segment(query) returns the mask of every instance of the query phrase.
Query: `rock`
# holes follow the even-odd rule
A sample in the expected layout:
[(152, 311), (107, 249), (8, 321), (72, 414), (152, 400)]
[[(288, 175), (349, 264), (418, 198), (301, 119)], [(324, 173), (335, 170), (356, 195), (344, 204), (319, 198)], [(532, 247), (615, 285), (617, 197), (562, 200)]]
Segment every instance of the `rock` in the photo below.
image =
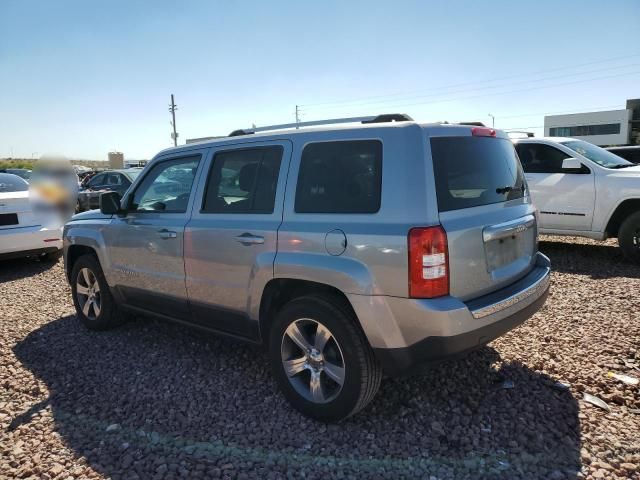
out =
[(109, 433), (112, 432), (118, 431), (120, 429), (120, 425), (116, 423), (115, 424), (111, 424), (108, 426), (107, 426), (105, 431)]

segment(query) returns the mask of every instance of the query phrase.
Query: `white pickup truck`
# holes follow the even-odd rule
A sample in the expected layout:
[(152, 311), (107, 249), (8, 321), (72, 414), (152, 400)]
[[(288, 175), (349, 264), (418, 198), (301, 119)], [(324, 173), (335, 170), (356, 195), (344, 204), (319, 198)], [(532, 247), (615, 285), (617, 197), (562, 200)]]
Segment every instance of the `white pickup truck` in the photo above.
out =
[(630, 260), (640, 263), (640, 165), (633, 164), (602, 148), (578, 139), (555, 137), (513, 139), (522, 164), (532, 199), (539, 212), (539, 232), (545, 234), (581, 236), (599, 240), (617, 237), (620, 248)]

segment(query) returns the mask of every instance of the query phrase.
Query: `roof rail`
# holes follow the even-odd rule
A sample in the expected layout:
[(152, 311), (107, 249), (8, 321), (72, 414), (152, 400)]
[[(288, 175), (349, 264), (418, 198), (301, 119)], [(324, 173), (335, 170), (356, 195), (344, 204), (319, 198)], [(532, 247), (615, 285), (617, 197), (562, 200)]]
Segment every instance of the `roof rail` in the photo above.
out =
[(487, 126), (483, 123), (478, 121), (472, 121), (468, 122), (460, 122), (456, 124), (461, 125), (476, 126), (481, 127), (485, 127)]
[(296, 128), (309, 126), (326, 125), (348, 123), (355, 123), (359, 122), (363, 124), (395, 122), (402, 121), (414, 121), (411, 117), (405, 114), (381, 114), (383, 115), (360, 117), (354, 117), (331, 119), (292, 123), (250, 128), (246, 129), (238, 129), (231, 132), (228, 136), (234, 136), (254, 134), (258, 132), (274, 130)]

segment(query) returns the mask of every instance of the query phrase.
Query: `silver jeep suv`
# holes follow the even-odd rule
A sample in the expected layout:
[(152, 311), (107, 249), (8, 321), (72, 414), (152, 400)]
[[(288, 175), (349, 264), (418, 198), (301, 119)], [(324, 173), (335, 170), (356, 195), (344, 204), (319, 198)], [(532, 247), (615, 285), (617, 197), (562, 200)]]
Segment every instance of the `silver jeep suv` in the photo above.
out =
[(309, 128), (239, 130), (224, 138), (163, 150), (145, 168), (121, 200), (116, 192), (102, 194), (99, 210), (77, 214), (64, 228), (65, 267), (78, 316), (89, 329), (105, 329), (120, 324), (129, 312), (147, 313), (267, 346), (275, 380), (291, 404), (306, 415), (326, 421), (337, 421), (358, 412), (372, 400), (384, 374), (395, 375), (480, 347), (525, 321), (543, 305), (549, 288), (550, 261), (537, 250), (536, 216), (513, 145), (502, 132), (476, 125), (418, 124), (402, 114), (347, 120), (349, 124)]

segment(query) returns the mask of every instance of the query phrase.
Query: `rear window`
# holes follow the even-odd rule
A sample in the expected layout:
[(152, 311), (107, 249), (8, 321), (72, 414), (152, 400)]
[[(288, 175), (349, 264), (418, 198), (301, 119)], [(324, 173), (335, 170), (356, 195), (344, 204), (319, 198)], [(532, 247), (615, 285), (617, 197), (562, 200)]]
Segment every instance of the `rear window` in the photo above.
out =
[(435, 177), (436, 191), (440, 211), (448, 211), (498, 203), (523, 197), (525, 188), (523, 173), (512, 143), (508, 140), (486, 137), (432, 137), (431, 146)]
[(343, 141), (311, 143), (305, 147), (302, 154), (296, 194), (295, 209), (296, 213), (375, 213), (380, 209), (381, 196), (382, 144), (377, 140), (359, 140), (357, 141)]

